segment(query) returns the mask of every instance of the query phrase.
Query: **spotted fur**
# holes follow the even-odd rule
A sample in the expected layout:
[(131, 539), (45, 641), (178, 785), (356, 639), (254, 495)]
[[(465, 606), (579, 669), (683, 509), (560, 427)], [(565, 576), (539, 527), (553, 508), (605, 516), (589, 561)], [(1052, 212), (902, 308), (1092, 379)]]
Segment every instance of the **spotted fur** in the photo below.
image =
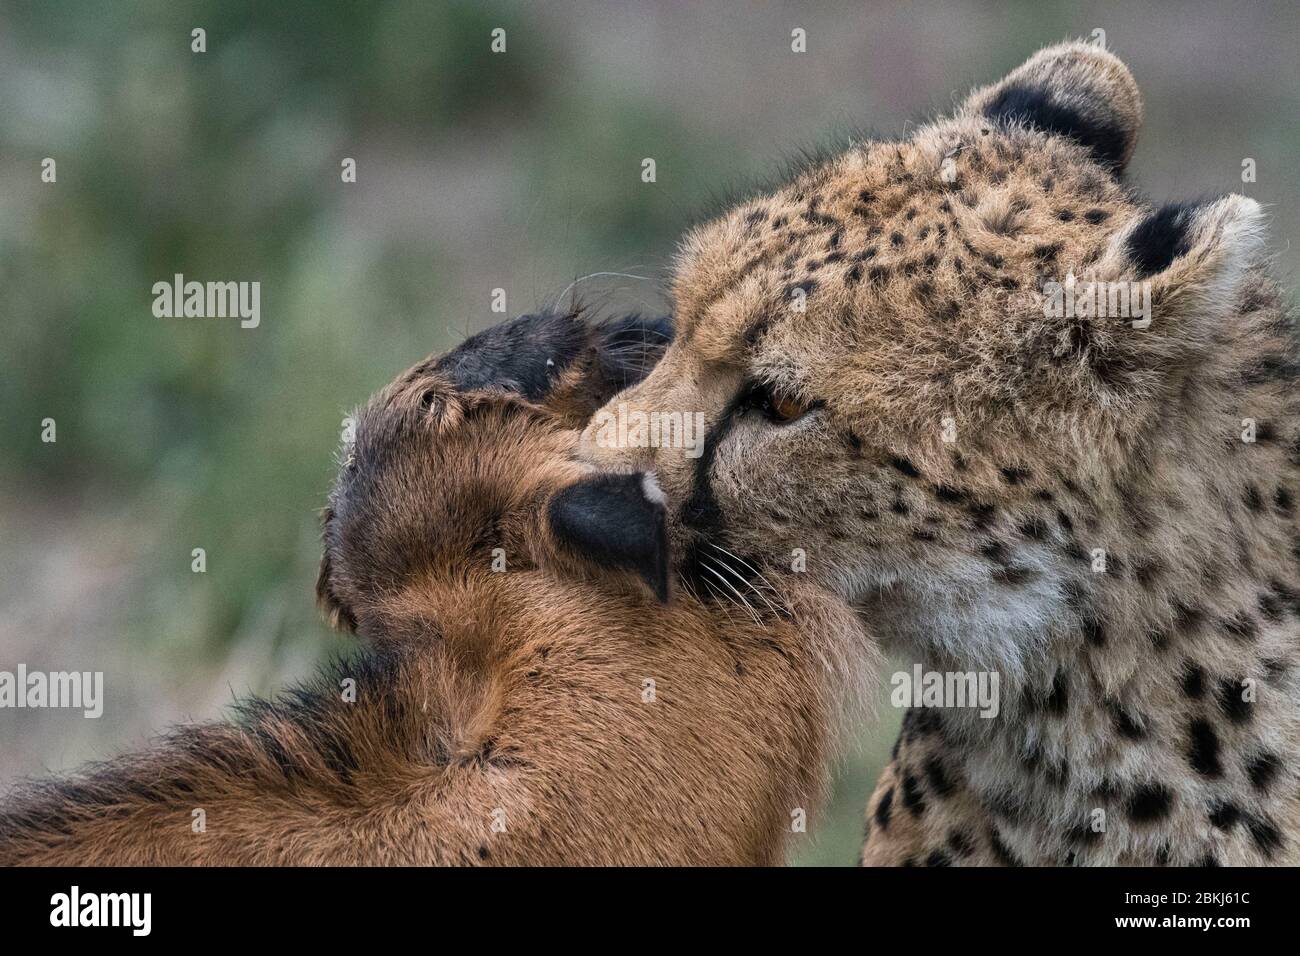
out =
[[(956, 707), (912, 712), (867, 810), (866, 864), (1247, 864), (1300, 862), (1300, 541), (1296, 513), (1300, 466), (1296, 345), (1291, 320), (1267, 268), (1260, 206), (1244, 196), (1152, 207), (1121, 179), (1142, 119), (1141, 97), (1127, 67), (1093, 44), (1068, 43), (1043, 50), (1000, 82), (974, 91), (955, 112), (896, 142), (864, 142), (694, 230), (685, 238), (673, 280), (678, 338), (654, 373), (619, 400), (634, 410), (702, 410), (709, 424), (707, 451), (696, 461), (673, 449), (607, 449), (587, 438), (590, 459), (630, 469), (654, 468), (670, 502), (669, 535), (683, 553), (719, 544), (769, 576), (803, 572), (856, 606), (891, 651), (935, 671), (993, 670), (1001, 677), (1001, 713), (993, 720)], [(1043, 290), (1067, 279), (1149, 283), (1153, 320), (1143, 329), (1130, 316), (1051, 314)]]

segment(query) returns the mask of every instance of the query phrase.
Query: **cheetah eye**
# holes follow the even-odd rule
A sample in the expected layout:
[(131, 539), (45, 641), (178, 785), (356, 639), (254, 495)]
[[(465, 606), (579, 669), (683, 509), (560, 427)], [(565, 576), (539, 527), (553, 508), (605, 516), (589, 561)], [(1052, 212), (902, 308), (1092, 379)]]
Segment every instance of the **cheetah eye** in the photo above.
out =
[(756, 410), (775, 423), (784, 424), (795, 421), (814, 409), (820, 403), (810, 403), (782, 391), (768, 383), (756, 383), (748, 389), (741, 403), (742, 409), (752, 409)]

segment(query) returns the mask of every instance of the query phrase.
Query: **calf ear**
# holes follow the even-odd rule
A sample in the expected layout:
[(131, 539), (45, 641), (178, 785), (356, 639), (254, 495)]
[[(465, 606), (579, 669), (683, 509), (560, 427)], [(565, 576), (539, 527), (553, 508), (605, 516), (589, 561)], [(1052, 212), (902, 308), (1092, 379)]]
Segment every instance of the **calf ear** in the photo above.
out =
[(1131, 156), (1143, 115), (1140, 93), (1130, 71), (1117, 57), (1093, 43), (1075, 41), (1044, 48), (998, 83), (974, 91), (964, 106), (965, 113), (979, 115), (993, 123), (1022, 125), (1050, 135), (1065, 137), (1085, 147), (1097, 162), (1120, 174)]
[(326, 508), (322, 513), (322, 538), (323, 550), (316, 585), (317, 604), (326, 615), (330, 625), (334, 630), (352, 634), (356, 634), (357, 624), (356, 619), (351, 609), (337, 594), (334, 587), (334, 571), (331, 552), (334, 545), (333, 534), (334, 512), (332, 508)]
[(498, 324), (472, 336), (437, 361), (435, 367), (461, 390), (494, 390), (515, 393), (535, 403), (543, 400), (559, 376), (583, 356), (588, 346), (589, 329), (577, 314), (543, 313), (524, 316)]
[(560, 549), (590, 565), (633, 572), (649, 586), (660, 601), (667, 602), (669, 595), (669, 549), (664, 498), (652, 473), (603, 474), (583, 479), (562, 489), (552, 497), (547, 508), (547, 520), (552, 534)]
[(620, 390), (640, 381), (654, 366), (672, 340), (673, 330), (670, 318), (630, 315), (594, 323), (575, 312), (529, 314), (502, 323), (475, 334), (436, 361), (435, 367), (461, 390), (497, 390), (515, 393), (533, 402), (542, 402), (555, 387), (575, 387), (567, 373), (577, 372), (579, 378), (600, 379), (589, 383), (590, 388)]

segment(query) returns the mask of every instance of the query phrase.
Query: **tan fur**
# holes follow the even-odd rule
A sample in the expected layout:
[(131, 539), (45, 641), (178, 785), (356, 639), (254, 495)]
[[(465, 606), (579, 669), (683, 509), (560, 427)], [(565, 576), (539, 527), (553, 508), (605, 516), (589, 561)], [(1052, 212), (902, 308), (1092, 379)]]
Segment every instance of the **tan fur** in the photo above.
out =
[[(851, 647), (858, 662), (870, 656), (854, 616), (808, 583), (791, 582), (781, 595), (789, 613), (757, 624), (681, 594), (668, 606), (655, 600), (639, 580), (588, 564), (553, 541), (544, 514), (549, 496), (592, 470), (572, 457), (577, 434), (568, 429), (609, 393), (592, 394), (592, 364), (585, 358), (558, 372), (546, 402), (532, 403), (501, 389), (461, 391), (429, 360), (400, 377), (360, 412), (328, 518), (320, 596), (341, 626), (356, 628), (373, 650), (275, 703), (250, 702), (235, 721), (180, 730), (150, 750), (114, 760), (81, 776), (20, 791), (0, 807), (0, 864), (330, 864), (774, 864), (782, 859), (794, 813), (816, 814)], [(508, 570), (492, 571), (493, 548), (504, 548)], [(347, 678), (356, 681), (356, 703), (341, 700)], [(205, 832), (192, 832), (196, 808), (207, 814)]]
[[(1300, 550), (1295, 501), (1300, 492), (1295, 338), (1276, 286), (1267, 275), (1259, 205), (1236, 195), (1189, 209), (1176, 256), (1148, 277), (1137, 266), (1153, 212), (1115, 174), (1132, 151), (1143, 111), (1134, 79), (1115, 56), (1083, 42), (1055, 46), (904, 141), (862, 143), (687, 235), (673, 281), (679, 336), (652, 375), (618, 400), (634, 411), (703, 411), (710, 426), (711, 453), (695, 461), (676, 449), (607, 449), (588, 430), (583, 453), (606, 467), (654, 468), (671, 502), (673, 545), (683, 552), (717, 542), (777, 581), (806, 557), (807, 575), (857, 606), (890, 648), (936, 672), (991, 670), (1002, 678), (1002, 713), (993, 721), (956, 708), (909, 716), (895, 759), (870, 804), (867, 862), (1225, 863), (1300, 862), (1297, 762), (1300, 754)], [(1051, 316), (1044, 307), (1043, 282), (1070, 278), (1150, 282), (1153, 320), (1145, 330), (1120, 317)], [(1014, 116), (985, 115), (1025, 91), (1071, 112), (1067, 130), (1104, 124), (1110, 166), (1078, 138)], [(811, 411), (783, 425), (737, 403), (760, 384)], [(1242, 441), (1246, 418), (1258, 423), (1258, 441)], [(1106, 553), (1105, 571), (1093, 570), (1095, 549)]]

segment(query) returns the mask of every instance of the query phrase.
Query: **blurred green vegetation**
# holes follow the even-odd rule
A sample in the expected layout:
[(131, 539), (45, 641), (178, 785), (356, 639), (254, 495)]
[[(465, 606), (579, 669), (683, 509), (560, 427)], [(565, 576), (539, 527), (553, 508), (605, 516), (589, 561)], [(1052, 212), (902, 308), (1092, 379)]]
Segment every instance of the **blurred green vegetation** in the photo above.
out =
[[(0, 531), (5, 542), (0, 593), (12, 610), (3, 656), (69, 655), (94, 635), (102, 654), (134, 672), (136, 721), (83, 722), (55, 753), (60, 726), (36, 724), (0, 769), (6, 775), (111, 752), (177, 714), (147, 688), (219, 683), (230, 660), (258, 643), (272, 653), (238, 691), (268, 691), (341, 643), (327, 634), (311, 602), (317, 552), (315, 517), (333, 478), (333, 453), (345, 413), (404, 367), (500, 317), (487, 311), (492, 288), (507, 288), (511, 315), (532, 309), (590, 272), (621, 272), (625, 277), (582, 286), (604, 302), (652, 309), (677, 236), (710, 203), (831, 129), (869, 125), (898, 136), (905, 121), (948, 106), (952, 90), (993, 79), (1044, 43), (1102, 27), (1147, 88), (1150, 121), (1135, 167), (1160, 199), (1239, 189), (1240, 156), (1258, 157), (1262, 178), (1251, 194), (1266, 201), (1295, 196), (1297, 141), (1294, 73), (1295, 6), (1278, 5), (1227, 14), (1208, 4), (1008, 4), (995, 15), (982, 4), (756, 6), (743, 13), (689, 5), (317, 0), (11, 4), (0, 13), (0, 312), (5, 318), (0, 354)], [(838, 774), (835, 801), (798, 856), (811, 864), (855, 861), (865, 799), (893, 736), (897, 715), (885, 711)], [(151, 286), (179, 272), (188, 279), (261, 281), (261, 327), (243, 331), (236, 320), (153, 318)], [(809, 29), (809, 53), (789, 54), (791, 25)], [(1279, 247), (1297, 224), (1289, 204), (1276, 216)], [(640, 183), (641, 158), (656, 158), (658, 183)], [(358, 182), (340, 182), (342, 158), (358, 159)], [(57, 159), (57, 184), (40, 183), (40, 161)], [(57, 444), (39, 442), (41, 420), (57, 420)], [(189, 570), (194, 547), (207, 549), (207, 574)], [(192, 28), (206, 29), (207, 53), (190, 52)], [(490, 32), (506, 29), (507, 54), (490, 52)], [(53, 582), (48, 561), (72, 549)], [(1295, 252), (1286, 246), (1282, 267), (1294, 274)], [(1214, 124), (1195, 122), (1208, 104)]]

